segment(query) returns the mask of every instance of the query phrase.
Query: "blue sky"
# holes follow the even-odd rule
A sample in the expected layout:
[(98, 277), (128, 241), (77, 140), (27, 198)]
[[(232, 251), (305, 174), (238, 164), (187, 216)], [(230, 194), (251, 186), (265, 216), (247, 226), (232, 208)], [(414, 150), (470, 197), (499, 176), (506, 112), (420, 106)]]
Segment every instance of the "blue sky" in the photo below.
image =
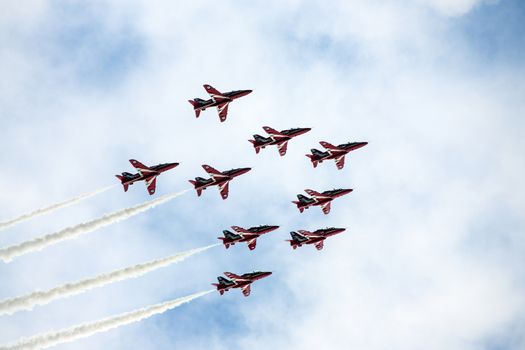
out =
[[(242, 272), (257, 269), (275, 271), (271, 277), (255, 284), (249, 299), (234, 291), (220, 297), (214, 293), (158, 317), (56, 348), (167, 349), (286, 348), (449, 349), (523, 349), (525, 277), (521, 258), (525, 252), (522, 179), (523, 170), (524, 54), (523, 23), (525, 8), (521, 1), (420, 0), (393, 2), (378, 1), (337, 1), (329, 6), (317, 1), (218, 3), (105, 2), (71, 5), (64, 2), (29, 1), (23, 9), (3, 3), (0, 18), (0, 116), (3, 128), (0, 185), (0, 218), (6, 218), (116, 182), (112, 175), (131, 169), (127, 160), (134, 157), (148, 164), (176, 161), (182, 165), (159, 178), (156, 196), (188, 188), (188, 179), (206, 175), (199, 165), (207, 163), (221, 170), (248, 165), (254, 170), (231, 183), (229, 199), (223, 202), (213, 188), (199, 198), (192, 192), (137, 217), (0, 266), (0, 298), (10, 297), (216, 242), (222, 230), (230, 226), (281, 225), (281, 229), (261, 239), (252, 253), (243, 245), (226, 250), (218, 246), (181, 264), (11, 316), (0, 316), (0, 344), (50, 329), (62, 328), (210, 288), (216, 276), (224, 271)], [(80, 204), (1, 232), (0, 243), (4, 247), (150, 199), (141, 183), (124, 193), (118, 187)], [(254, 89), (253, 93), (231, 105), (228, 121), (220, 125), (215, 111), (207, 110), (196, 120), (187, 99), (206, 96), (201, 84), (210, 83), (220, 90)], [(349, 156), (344, 170), (338, 172), (331, 162), (313, 170), (304, 154), (321, 140), (333, 142), (370, 141), (369, 145)], [(312, 131), (292, 141), (284, 159), (270, 148), (256, 155), (247, 140), (265, 124), (275, 128), (312, 127)], [(324, 190), (336, 187), (353, 187), (355, 192), (335, 202), (328, 217), (315, 208), (300, 215), (290, 202), (305, 188)], [(328, 226), (348, 227), (348, 232), (327, 241), (322, 253), (306, 247), (293, 252), (284, 241), (291, 230), (320, 228)]]

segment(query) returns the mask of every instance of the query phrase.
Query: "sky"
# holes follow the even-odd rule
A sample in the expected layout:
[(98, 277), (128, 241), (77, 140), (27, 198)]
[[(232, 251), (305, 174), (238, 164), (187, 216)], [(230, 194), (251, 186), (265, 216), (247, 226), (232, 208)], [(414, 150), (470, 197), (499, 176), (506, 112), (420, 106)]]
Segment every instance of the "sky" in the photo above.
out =
[[(525, 5), (519, 0), (406, 0), (298, 1), (103, 1), (82, 2), (29, 0), (0, 4), (0, 120), (0, 221), (116, 183), (114, 174), (133, 170), (127, 159), (134, 158), (146, 163), (181, 162), (179, 167), (158, 177), (156, 197), (189, 188), (188, 179), (206, 175), (200, 164), (209, 164), (220, 170), (250, 166), (253, 170), (232, 182), (225, 202), (213, 187), (198, 198), (193, 191), (139, 216), (0, 265), (0, 300), (218, 242), (217, 237), (230, 226), (280, 225), (280, 229), (260, 239), (254, 252), (243, 246), (212, 248), (177, 265), (9, 316), (0, 316), (0, 344), (45, 331), (67, 327), (208, 289), (222, 271), (273, 270), (273, 275), (254, 284), (249, 299), (234, 289), (223, 296), (213, 293), (157, 317), (55, 348), (60, 349), (246, 349), (385, 349), (512, 350), (525, 348), (525, 240), (523, 175), (525, 171), (525, 97)], [(0, 232), (2, 248), (151, 199), (140, 182), (124, 193), (119, 186), (78, 204)], [(187, 99), (206, 98), (205, 82), (222, 91), (253, 89), (253, 93), (231, 104), (227, 121), (221, 124), (214, 110), (205, 110), (197, 120)], [(322, 140), (336, 144), (364, 140), (370, 144), (347, 156), (345, 169), (339, 171), (331, 161), (313, 169), (305, 154)], [(293, 140), (282, 159), (275, 148), (266, 148), (256, 155), (248, 139), (267, 125), (279, 130), (295, 127), (312, 127), (312, 131)], [(301, 214), (290, 202), (307, 187), (321, 191), (336, 187), (354, 188), (354, 192), (335, 201), (328, 216), (315, 207)], [(327, 240), (323, 252), (309, 246), (293, 251), (285, 241), (293, 229), (313, 230), (329, 226), (346, 227), (347, 232)]]

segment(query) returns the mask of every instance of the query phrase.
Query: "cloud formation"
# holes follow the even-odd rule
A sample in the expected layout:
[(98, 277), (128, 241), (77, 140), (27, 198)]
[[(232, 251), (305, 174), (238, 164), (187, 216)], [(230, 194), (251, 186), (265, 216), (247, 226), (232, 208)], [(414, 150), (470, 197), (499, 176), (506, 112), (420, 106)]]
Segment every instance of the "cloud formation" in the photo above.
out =
[[(523, 63), (497, 59), (517, 43), (507, 40), (493, 60), (482, 59), (476, 48), (485, 44), (484, 38), (468, 35), (464, 23), (474, 23), (480, 28), (496, 9), (516, 3), (390, 1), (306, 1), (272, 2), (172, 3), (139, 1), (133, 4), (116, 3), (88, 6), (102, 32), (101, 42), (82, 41), (72, 56), (67, 45), (38, 45), (33, 33), (2, 40), (9, 54), (1, 56), (4, 80), (11, 85), (1, 91), (2, 108), (8, 111), (2, 146), (18, 150), (1, 157), (0, 191), (10, 202), (0, 204), (7, 216), (51, 196), (66, 196), (63, 183), (75, 187), (77, 174), (95, 174), (89, 182), (119, 172), (131, 156), (147, 163), (178, 161), (182, 165), (158, 181), (158, 192), (168, 192), (203, 172), (199, 165), (207, 163), (221, 170), (248, 165), (254, 170), (230, 187), (230, 198), (223, 202), (213, 189), (198, 199), (194, 193), (137, 219), (111, 226), (112, 235), (93, 235), (0, 267), (5, 282), (1, 292), (11, 296), (40, 284), (52, 286), (99, 271), (110, 271), (118, 265), (177, 247), (203, 246), (230, 225), (278, 224), (283, 228), (260, 240), (254, 253), (241, 248), (211, 251), (190, 270), (175, 269), (123, 283), (34, 310), (31, 314), (1, 320), (3, 342), (96, 317), (140, 302), (150, 303), (208, 284), (223, 271), (241, 272), (260, 268), (274, 271), (272, 277), (255, 285), (249, 299), (233, 294), (193, 304), (184, 311), (74, 343), (77, 348), (148, 349), (290, 348), (445, 349), (523, 348), (524, 283), (522, 258), (525, 253), (522, 215), (525, 205), (522, 193), (524, 109)], [(114, 43), (110, 28), (128, 28), (145, 52), (110, 84), (77, 74), (98, 48)], [(212, 109), (196, 120), (187, 99), (206, 96), (201, 84), (210, 83), (220, 90), (253, 88), (255, 92), (231, 106), (227, 123), (220, 124)], [(275, 128), (312, 127), (311, 132), (292, 143), (284, 159), (269, 151), (256, 155), (246, 140), (264, 124)], [(332, 142), (369, 141), (368, 146), (348, 157), (344, 172), (326, 163), (314, 170), (304, 154), (321, 140)], [(333, 207), (329, 217), (315, 211), (299, 214), (290, 201), (305, 188), (321, 190), (350, 186), (355, 191)], [(293, 251), (284, 242), (288, 230), (313, 229), (334, 225), (348, 228), (346, 232), (328, 241), (322, 253), (308, 249)], [(103, 209), (116, 210), (145, 195), (136, 189), (80, 204), (73, 214), (83, 217)], [(32, 23), (48, 23), (38, 30), (52, 33), (45, 38), (55, 44), (51, 22), (56, 10), (51, 9)], [(63, 169), (37, 179), (28, 175), (35, 169)], [(47, 57), (63, 57), (59, 64), (38, 59), (33, 50)], [(73, 273), (64, 263), (86, 261)], [(71, 11), (71, 21), (85, 20), (85, 15)], [(55, 220), (44, 218), (38, 224), (53, 226)], [(61, 137), (42, 137), (42, 129)], [(17, 276), (35, 275), (29, 282)], [(77, 306), (79, 315), (70, 313), (70, 307)], [(9, 174), (19, 174), (15, 183)]]

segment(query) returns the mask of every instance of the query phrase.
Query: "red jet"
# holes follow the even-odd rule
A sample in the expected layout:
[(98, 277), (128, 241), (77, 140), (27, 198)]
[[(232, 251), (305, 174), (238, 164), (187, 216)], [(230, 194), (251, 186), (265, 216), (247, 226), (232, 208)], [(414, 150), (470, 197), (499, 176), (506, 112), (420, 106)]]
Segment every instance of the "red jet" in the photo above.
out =
[(128, 189), (129, 185), (131, 185), (138, 181), (145, 181), (149, 194), (152, 195), (155, 193), (156, 185), (156, 179), (161, 173), (171, 169), (179, 165), (179, 163), (169, 163), (159, 164), (154, 166), (148, 167), (133, 158), (128, 161), (136, 168), (138, 172), (137, 174), (132, 174), (124, 171), (121, 175), (115, 175), (121, 182), (123, 186), (125, 193)]
[(324, 245), (324, 240), (329, 237), (343, 232), (347, 229), (341, 228), (330, 227), (332, 228), (319, 229), (313, 232), (302, 230), (298, 230), (298, 232), (290, 232), (292, 239), (287, 241), (289, 242), (293, 249), (300, 247), (304, 244), (314, 244), (317, 250), (322, 250)]
[(229, 103), (236, 99), (249, 94), (253, 91), (251, 90), (239, 90), (222, 93), (217, 90), (210, 85), (206, 84), (203, 86), (210, 95), (212, 99), (205, 100), (198, 98), (189, 101), (193, 106), (197, 119), (199, 116), (201, 111), (203, 111), (207, 108), (213, 107), (217, 107), (219, 115), (220, 121), (223, 122), (227, 119), (228, 107)]
[(322, 163), (325, 159), (326, 160), (334, 159), (339, 170), (343, 168), (345, 160), (345, 155), (352, 151), (363, 147), (369, 143), (367, 142), (352, 142), (336, 146), (324, 141), (319, 142), (326, 150), (325, 152), (315, 149), (311, 149), (312, 154), (305, 155), (310, 158), (314, 168), (316, 168), (318, 163)]
[(298, 201), (291, 202), (295, 204), (301, 213), (306, 209), (307, 209), (311, 206), (316, 206), (320, 205), (324, 214), (329, 214), (331, 206), (331, 201), (336, 198), (347, 194), (353, 191), (353, 189), (337, 189), (325, 191), (321, 193), (314, 191), (310, 189), (305, 189), (305, 192), (313, 197), (311, 198), (307, 197), (301, 194), (297, 194)]
[(232, 229), (238, 233), (236, 234), (228, 230), (223, 230), (224, 237), (218, 237), (218, 239), (222, 240), (225, 247), (228, 249), (230, 245), (234, 245), (238, 242), (247, 242), (249, 250), (254, 250), (256, 247), (256, 242), (258, 237), (266, 233), (270, 232), (279, 228), (279, 226), (261, 225), (262, 226), (253, 227), (246, 229), (236, 226), (232, 226)]
[(240, 276), (237, 275), (230, 272), (224, 272), (224, 274), (227, 278), (221, 276), (217, 277), (219, 283), (213, 283), (212, 285), (216, 287), (221, 296), (227, 291), (232, 288), (241, 288), (244, 295), (247, 298), (250, 294), (250, 287), (253, 282), (260, 279), (267, 277), (273, 273), (271, 272), (267, 272), (255, 271), (250, 273), (246, 273)]
[(221, 196), (223, 200), (228, 198), (229, 188), (229, 183), (232, 179), (245, 173), (251, 170), (251, 168), (242, 168), (232, 169), (227, 171), (221, 172), (208, 165), (201, 165), (204, 169), (212, 178), (206, 179), (200, 177), (196, 177), (195, 180), (188, 180), (194, 187), (196, 191), (198, 196), (200, 196), (203, 190), (211, 186), (218, 186)]
[(264, 137), (257, 134), (253, 135), (254, 140), (249, 140), (253, 145), (257, 154), (259, 153), (260, 149), (270, 145), (277, 145), (280, 156), (284, 156), (286, 154), (288, 141), (295, 137), (303, 134), (311, 130), (311, 128), (296, 128), (285, 130), (279, 131), (267, 126), (262, 127), (270, 136), (268, 137)]

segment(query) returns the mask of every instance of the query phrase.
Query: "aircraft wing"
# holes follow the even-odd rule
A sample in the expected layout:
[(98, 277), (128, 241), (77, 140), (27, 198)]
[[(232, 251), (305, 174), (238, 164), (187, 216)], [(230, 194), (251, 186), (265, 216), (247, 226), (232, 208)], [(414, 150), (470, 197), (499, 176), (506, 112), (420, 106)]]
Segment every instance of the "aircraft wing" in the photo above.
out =
[(220, 185), (219, 184), (219, 189), (222, 199), (224, 200), (228, 198), (229, 190), (229, 182), (226, 182)]
[(220, 121), (223, 122), (226, 120), (228, 111), (229, 102), (225, 102), (218, 105), (217, 108), (219, 115)]
[(324, 141), (320, 141), (321, 146), (322, 146), (327, 149), (332, 150), (339, 150), (339, 148), (329, 143)]
[(322, 194), (316, 191), (309, 189), (305, 189), (305, 192), (309, 195), (313, 197), (325, 197)]
[(326, 202), (325, 204), (321, 205), (323, 213), (325, 214), (329, 214), (331, 207), (331, 202)]
[(263, 127), (264, 131), (270, 135), (277, 136), (287, 136), (270, 127), (266, 126)]
[(129, 160), (133, 167), (135, 167), (141, 176), (142, 175), (151, 173), (155, 173), (156, 171), (146, 166), (140, 162), (134, 159), (131, 159)]
[(146, 183), (147, 189), (150, 195), (152, 195), (155, 193), (156, 187), (156, 176), (146, 181)]
[(310, 233), (310, 232), (302, 230), (298, 230), (299, 233), (293, 232), (291, 234), (292, 239), (296, 240), (298, 242), (304, 242), (308, 240), (305, 233)]
[(304, 230), (298, 230), (297, 232), (305, 237), (312, 234), (310, 231)]
[(343, 168), (344, 167), (345, 159), (345, 155), (343, 155), (335, 159), (336, 165), (339, 170)]
[(241, 281), (245, 279), (240, 278), (242, 277), (240, 276), (239, 276), (233, 273), (229, 272), (224, 272), (224, 275), (228, 277), (229, 278), (234, 281), (241, 280)]
[(204, 84), (206, 85), (203, 85), (205, 89), (209, 94), (212, 99), (217, 102), (220, 102), (224, 100), (230, 100), (230, 98), (229, 98), (210, 85), (208, 84)]
[(322, 250), (324, 246), (324, 240), (322, 240), (316, 243), (315, 244), (316, 249), (318, 250)]
[(214, 179), (227, 177), (225, 175), (214, 168), (208, 165), (204, 164), (203, 166), (202, 164), (203, 169)]
[(284, 141), (284, 142), (277, 144), (277, 146), (280, 156), (284, 156), (286, 154), (288, 141)]
[(241, 287), (243, 295), (246, 297), (248, 297), (250, 295), (251, 287), (250, 289), (251, 284), (248, 284), (246, 285), (242, 287)]
[(248, 247), (250, 250), (254, 250), (256, 247), (256, 238), (254, 238), (249, 241), (248, 242)]

